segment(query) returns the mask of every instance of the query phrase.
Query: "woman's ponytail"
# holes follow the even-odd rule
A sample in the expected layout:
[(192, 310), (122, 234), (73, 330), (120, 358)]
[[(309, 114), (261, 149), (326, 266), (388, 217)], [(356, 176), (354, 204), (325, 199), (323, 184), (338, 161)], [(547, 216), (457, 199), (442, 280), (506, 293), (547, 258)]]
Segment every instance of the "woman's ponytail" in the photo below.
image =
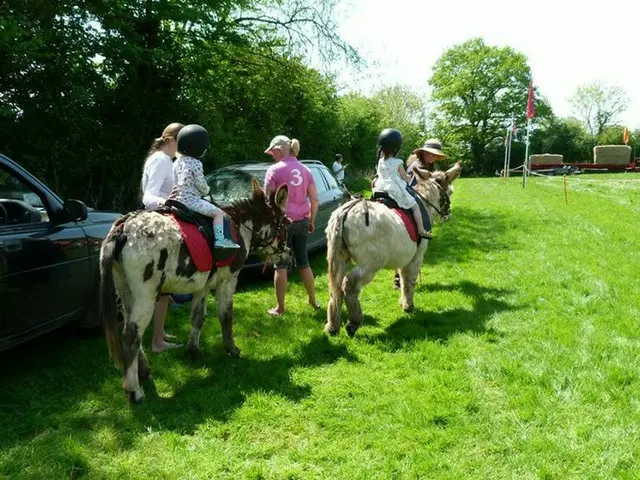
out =
[(148, 152), (148, 156), (149, 156), (158, 151), (162, 149), (165, 143), (165, 141), (163, 137), (158, 137), (153, 141)]
[(300, 150), (300, 144), (299, 140), (294, 138), (294, 139), (291, 140), (290, 150), (292, 155), (297, 157), (298, 154)]

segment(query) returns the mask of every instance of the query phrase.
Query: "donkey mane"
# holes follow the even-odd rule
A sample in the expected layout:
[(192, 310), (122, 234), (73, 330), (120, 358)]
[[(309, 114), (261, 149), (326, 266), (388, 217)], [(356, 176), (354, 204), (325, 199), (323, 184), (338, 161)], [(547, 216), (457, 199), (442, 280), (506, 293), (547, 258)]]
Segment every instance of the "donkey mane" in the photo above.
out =
[(231, 218), (239, 223), (243, 223), (254, 218), (269, 218), (269, 207), (278, 208), (275, 198), (275, 192), (271, 193), (268, 200), (265, 202), (265, 193), (254, 191), (250, 197), (246, 197), (234, 200), (230, 205), (222, 208)]

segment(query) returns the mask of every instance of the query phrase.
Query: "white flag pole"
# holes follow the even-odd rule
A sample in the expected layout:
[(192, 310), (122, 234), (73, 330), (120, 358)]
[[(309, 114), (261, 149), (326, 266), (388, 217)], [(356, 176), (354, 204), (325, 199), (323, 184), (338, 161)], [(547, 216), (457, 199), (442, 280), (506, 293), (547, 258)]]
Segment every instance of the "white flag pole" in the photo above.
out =
[[(510, 166), (512, 147), (514, 124), (515, 119), (514, 118), (514, 114), (512, 113), (511, 125), (510, 130), (508, 149), (507, 167), (507, 171), (510, 172)], [(510, 176), (510, 173), (507, 175)]]
[(528, 173), (528, 169), (529, 163), (528, 161), (529, 155), (530, 129), (531, 125), (531, 120), (529, 117), (527, 120), (527, 134), (526, 138), (525, 157), (523, 167), (523, 189), (526, 184), (526, 177)]
[(509, 145), (510, 137), (510, 133), (508, 129), (507, 131), (507, 135), (505, 141), (505, 153), (503, 171), (502, 177), (507, 177), (508, 175), (507, 165)]

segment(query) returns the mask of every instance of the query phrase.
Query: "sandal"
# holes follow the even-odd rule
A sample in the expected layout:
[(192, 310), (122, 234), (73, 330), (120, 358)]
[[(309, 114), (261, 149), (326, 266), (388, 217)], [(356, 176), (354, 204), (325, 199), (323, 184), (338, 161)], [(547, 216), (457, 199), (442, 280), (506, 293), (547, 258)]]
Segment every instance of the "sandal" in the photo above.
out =
[(164, 347), (160, 349), (156, 349), (154, 345), (152, 345), (152, 349), (151, 349), (153, 353), (161, 353), (166, 351), (169, 350), (180, 348), (184, 345), (182, 344), (166, 342)]
[(278, 307), (274, 307), (268, 310), (268, 314), (275, 317), (279, 317), (283, 315), (285, 313), (283, 312), (279, 312)]
[(431, 232), (424, 232), (426, 233), (418, 234), (419, 237), (427, 239), (432, 239), (433, 237)]
[(316, 311), (320, 309), (321, 307), (320, 303), (317, 301), (316, 300), (315, 304), (309, 303), (310, 306)]

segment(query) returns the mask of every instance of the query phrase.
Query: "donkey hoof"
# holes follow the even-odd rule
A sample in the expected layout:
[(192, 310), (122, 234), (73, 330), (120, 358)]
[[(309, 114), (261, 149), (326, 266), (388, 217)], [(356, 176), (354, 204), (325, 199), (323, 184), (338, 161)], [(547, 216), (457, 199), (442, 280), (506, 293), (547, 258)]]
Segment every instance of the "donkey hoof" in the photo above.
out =
[(355, 334), (360, 327), (359, 325), (348, 324), (346, 327), (347, 334), (352, 338), (356, 335)]
[(336, 336), (339, 332), (339, 327), (333, 327), (329, 324), (327, 324), (324, 329), (325, 333), (331, 336)]
[(189, 357), (192, 361), (195, 361), (199, 359), (200, 357), (200, 351), (199, 349), (194, 347), (195, 348), (188, 348), (187, 350)]
[(129, 394), (129, 401), (134, 404), (139, 404), (143, 401), (144, 397), (143, 391), (139, 390), (141, 391), (136, 391), (128, 392)]
[(402, 308), (404, 312), (408, 313), (412, 313), (416, 310), (415, 309), (414, 305), (403, 305)]
[(238, 358), (240, 355), (240, 349), (234, 345), (230, 347), (225, 347), (225, 350), (228, 355), (233, 358)]

